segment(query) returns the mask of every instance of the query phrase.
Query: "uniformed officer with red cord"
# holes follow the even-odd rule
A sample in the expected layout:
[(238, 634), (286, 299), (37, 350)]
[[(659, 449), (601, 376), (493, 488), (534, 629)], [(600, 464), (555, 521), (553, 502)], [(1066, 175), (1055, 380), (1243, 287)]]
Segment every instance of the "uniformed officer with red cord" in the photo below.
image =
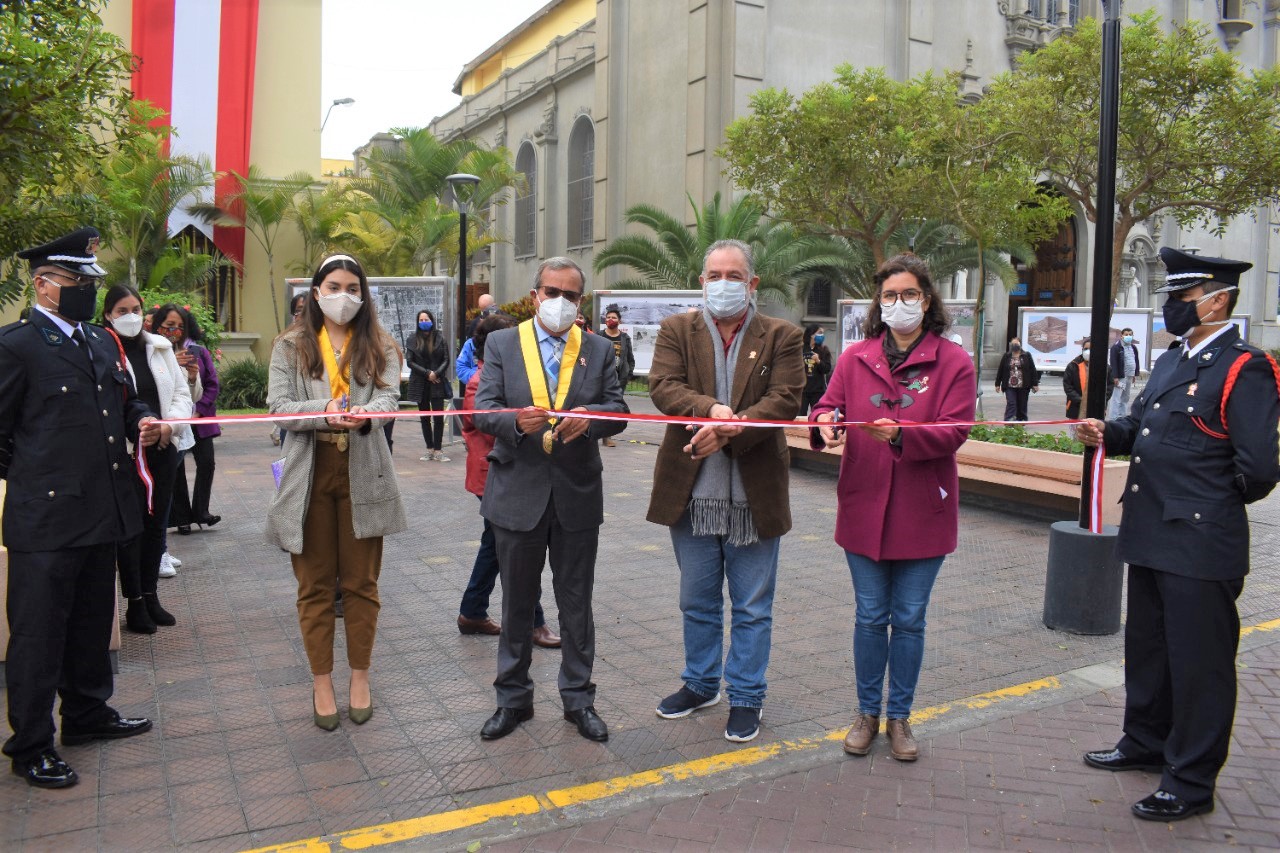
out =
[(1163, 308), (1166, 331), (1184, 338), (1181, 346), (1161, 354), (1128, 416), (1104, 423), (1092, 418), (1077, 429), (1079, 439), (1093, 446), (1103, 437), (1107, 453), (1131, 456), (1117, 547), (1118, 555), (1129, 564), (1128, 610), (1125, 631), (1126, 704), (1122, 738), (1114, 749), (1086, 753), (1085, 764), (1110, 771), (1136, 770), (1162, 774), (1158, 791), (1131, 806), (1137, 818), (1169, 822), (1212, 811), (1216, 777), (1226, 760), (1236, 701), (1236, 657), (1240, 627), (1236, 604), (1249, 568), (1249, 527), (1245, 506), (1267, 496), (1280, 478), (1276, 429), (1280, 415), (1280, 371), (1266, 353), (1244, 342), (1230, 317), (1238, 299), (1240, 277), (1252, 264), (1162, 248), (1159, 254), (1167, 269), (1167, 283), (1156, 291), (1170, 294)]

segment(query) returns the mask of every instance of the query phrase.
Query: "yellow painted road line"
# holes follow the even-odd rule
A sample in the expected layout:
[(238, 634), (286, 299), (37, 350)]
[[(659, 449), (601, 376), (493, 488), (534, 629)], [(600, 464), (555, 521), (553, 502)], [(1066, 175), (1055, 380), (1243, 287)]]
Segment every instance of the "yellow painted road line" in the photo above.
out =
[(1250, 626), (1245, 626), (1241, 628), (1240, 634), (1242, 638), (1254, 632), (1268, 632), (1280, 630), (1280, 619), (1276, 619)]
[[(840, 730), (816, 737), (795, 739), (738, 750), (606, 780), (434, 815), (394, 822), (258, 849), (249, 853), (331, 853), (335, 850), (360, 850), (391, 843), (424, 838), (480, 824), (493, 819), (517, 817), (600, 801), (622, 794), (657, 788), (668, 783), (713, 776), (726, 771), (754, 766), (781, 755), (817, 749), (828, 742), (842, 740), (846, 731)], [(935, 719), (956, 710), (985, 708), (1003, 702), (1024, 697), (1034, 692), (1059, 688), (1062, 684), (1058, 678), (1045, 678), (916, 711), (910, 719), (916, 723)]]

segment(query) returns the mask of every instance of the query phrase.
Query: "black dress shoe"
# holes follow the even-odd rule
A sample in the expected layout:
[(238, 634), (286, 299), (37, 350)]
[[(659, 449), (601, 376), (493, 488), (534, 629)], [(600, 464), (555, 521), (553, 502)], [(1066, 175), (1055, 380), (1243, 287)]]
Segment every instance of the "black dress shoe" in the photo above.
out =
[(1088, 766), (1115, 772), (1128, 771), (1161, 772), (1164, 765), (1163, 760), (1156, 756), (1130, 757), (1116, 747), (1115, 749), (1089, 752), (1084, 755), (1084, 761)]
[(575, 724), (579, 732), (584, 738), (598, 742), (604, 742), (608, 740), (608, 730), (605, 723), (596, 712), (592, 705), (578, 710), (564, 712), (564, 719)]
[(495, 713), (483, 726), (481, 732), (481, 738), (487, 740), (494, 740), (502, 738), (514, 731), (520, 723), (532, 719), (534, 715), (533, 708), (513, 708), (499, 707)]
[(1143, 820), (1171, 822), (1182, 820), (1196, 815), (1213, 811), (1214, 805), (1212, 798), (1198, 803), (1191, 803), (1161, 789), (1131, 806), (1134, 815)]
[(69, 787), (78, 783), (78, 774), (69, 767), (53, 749), (46, 749), (38, 756), (25, 762), (13, 761), (11, 767), (14, 774), (25, 778), (30, 786), (45, 788), (60, 788)]
[(149, 731), (152, 727), (152, 721), (145, 718), (124, 718), (112, 710), (111, 716), (98, 724), (81, 729), (74, 729), (64, 725), (61, 735), (61, 740), (64, 745), (70, 746), (83, 744), (95, 740), (106, 740), (127, 738)]
[(207, 527), (211, 527), (216, 525), (222, 520), (220, 515), (207, 514), (203, 516), (196, 518), (194, 522)]
[(192, 531), (191, 530), (191, 524), (183, 524), (177, 526), (176, 531), (181, 535), (190, 535)]

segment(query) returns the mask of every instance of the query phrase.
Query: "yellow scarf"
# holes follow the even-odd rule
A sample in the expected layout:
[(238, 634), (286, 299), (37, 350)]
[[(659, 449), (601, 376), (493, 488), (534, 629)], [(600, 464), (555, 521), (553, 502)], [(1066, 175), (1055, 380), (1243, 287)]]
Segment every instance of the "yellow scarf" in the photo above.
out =
[(349, 361), (347, 370), (340, 370), (327, 329), (322, 325), (319, 334), (319, 345), (329, 379), (332, 399), (341, 399), (344, 395), (349, 394)]
[[(519, 325), (519, 332), (522, 353), (534, 405), (543, 409), (552, 410), (546, 374), (534, 325), (534, 320), (530, 319)], [(575, 325), (570, 328), (565, 348), (562, 354), (554, 410), (562, 410), (566, 400), (581, 347), (582, 331)]]

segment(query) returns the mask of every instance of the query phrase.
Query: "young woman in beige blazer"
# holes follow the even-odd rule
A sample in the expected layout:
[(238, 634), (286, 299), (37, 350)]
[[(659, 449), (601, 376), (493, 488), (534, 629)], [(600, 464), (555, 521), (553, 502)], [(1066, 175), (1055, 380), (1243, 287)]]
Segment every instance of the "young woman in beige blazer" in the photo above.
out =
[[(335, 582), (342, 589), (348, 660), (351, 671), (348, 717), (360, 725), (373, 715), (368, 674), (379, 608), (378, 585), (383, 536), (407, 529), (406, 517), (384, 432), (370, 420), (350, 417), (361, 412), (389, 412), (397, 410), (400, 364), (394, 342), (378, 323), (365, 272), (353, 258), (340, 254), (326, 259), (315, 273), (301, 318), (273, 343), (268, 402), (286, 436), (284, 470), (267, 518), (267, 540), (290, 552), (298, 587), (299, 623), (314, 679), (313, 710), (315, 725), (332, 732), (340, 723), (332, 679)], [(322, 411), (334, 413), (326, 419), (286, 419), (289, 414)]]

